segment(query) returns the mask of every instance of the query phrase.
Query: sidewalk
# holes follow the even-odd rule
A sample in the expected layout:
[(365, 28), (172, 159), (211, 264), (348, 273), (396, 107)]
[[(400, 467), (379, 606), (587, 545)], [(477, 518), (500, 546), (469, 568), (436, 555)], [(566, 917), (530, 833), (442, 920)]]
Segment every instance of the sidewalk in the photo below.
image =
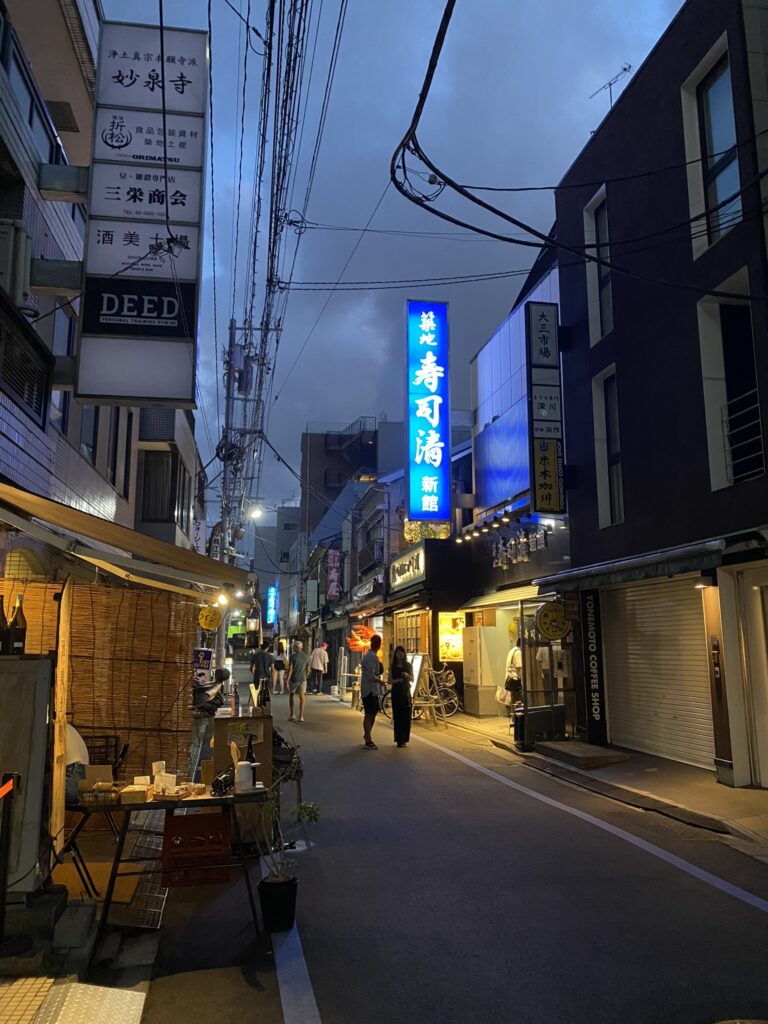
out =
[[(677, 809), (680, 813), (671, 815), (705, 827), (721, 826), (716, 830), (768, 846), (768, 790), (732, 788), (717, 783), (713, 772), (643, 753), (620, 750), (628, 758), (622, 762), (588, 770), (569, 765), (540, 751), (522, 753), (517, 750), (507, 730), (507, 718), (478, 719), (459, 712), (449, 720), (450, 727), (463, 729), (485, 737), (493, 744), (514, 754), (531, 767), (548, 772), (575, 784), (582, 785), (616, 799), (652, 810)], [(561, 744), (550, 744), (566, 750), (570, 744), (566, 741)], [(612, 748), (593, 748), (604, 751)]]

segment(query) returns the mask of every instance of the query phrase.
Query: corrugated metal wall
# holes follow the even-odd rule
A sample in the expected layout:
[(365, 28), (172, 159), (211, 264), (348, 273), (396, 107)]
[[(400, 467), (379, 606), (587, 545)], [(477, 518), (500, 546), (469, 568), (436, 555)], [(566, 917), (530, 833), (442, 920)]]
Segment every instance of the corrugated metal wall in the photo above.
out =
[(701, 596), (690, 577), (651, 584), (601, 591), (609, 734), (610, 741), (615, 744), (712, 769), (715, 755), (705, 629)]

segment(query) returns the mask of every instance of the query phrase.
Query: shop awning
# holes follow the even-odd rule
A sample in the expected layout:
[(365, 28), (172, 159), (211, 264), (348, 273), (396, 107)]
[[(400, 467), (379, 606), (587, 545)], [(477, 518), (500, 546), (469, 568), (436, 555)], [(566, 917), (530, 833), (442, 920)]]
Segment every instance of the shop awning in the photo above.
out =
[(134, 530), (14, 487), (0, 483), (0, 522), (25, 532), (46, 543), (123, 578), (146, 585), (199, 596), (194, 587), (213, 589), (246, 589), (253, 578), (245, 571), (236, 567), (141, 534)]
[(470, 611), (516, 604), (520, 601), (538, 597), (540, 589), (536, 586), (529, 585), (520, 587), (506, 589), (471, 599), (460, 606), (459, 611)]
[(565, 571), (553, 576), (541, 578), (533, 581), (541, 587), (559, 591), (594, 588), (712, 569), (720, 565), (727, 541), (721, 538), (637, 556)]

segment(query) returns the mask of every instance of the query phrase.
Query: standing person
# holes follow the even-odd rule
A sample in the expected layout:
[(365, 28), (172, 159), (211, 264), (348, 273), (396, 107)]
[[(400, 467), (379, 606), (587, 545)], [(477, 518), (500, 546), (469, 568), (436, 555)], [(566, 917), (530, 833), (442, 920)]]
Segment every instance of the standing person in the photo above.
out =
[(381, 679), (383, 668), (377, 654), (381, 646), (382, 641), (380, 635), (374, 634), (370, 641), (370, 649), (363, 658), (361, 664), (361, 698), (364, 710), (364, 748), (370, 750), (379, 749), (372, 739), (371, 732), (378, 712), (380, 708), (381, 690)]
[(251, 658), (250, 670), (252, 674), (254, 683), (258, 691), (260, 707), (268, 702), (269, 696), (271, 677), (272, 656), (269, 652), (269, 644), (265, 640)]
[(413, 680), (413, 670), (411, 665), (408, 661), (404, 647), (398, 645), (395, 649), (390, 672), (390, 676), (394, 739), (399, 749), (406, 746), (410, 737), (412, 710), (412, 701), (411, 684)]
[(511, 693), (512, 697), (512, 704), (523, 700), (522, 675), (523, 658), (522, 651), (518, 639), (513, 639), (511, 647), (506, 658), (505, 675), (505, 689)]
[(307, 677), (310, 658), (303, 650), (303, 643), (299, 641), (294, 641), (292, 654), (289, 662), (287, 681), (289, 696), (289, 721), (296, 721), (294, 710), (294, 696), (298, 694), (299, 702), (299, 722), (304, 722), (305, 697), (307, 686)]
[(311, 675), (310, 688), (310, 692), (321, 693), (323, 677), (328, 672), (328, 664), (327, 643), (323, 642), (313, 649), (310, 660)]
[(285, 679), (286, 671), (285, 648), (281, 640), (277, 646), (272, 666), (273, 672), (273, 693), (278, 694), (283, 692), (287, 692), (287, 685)]

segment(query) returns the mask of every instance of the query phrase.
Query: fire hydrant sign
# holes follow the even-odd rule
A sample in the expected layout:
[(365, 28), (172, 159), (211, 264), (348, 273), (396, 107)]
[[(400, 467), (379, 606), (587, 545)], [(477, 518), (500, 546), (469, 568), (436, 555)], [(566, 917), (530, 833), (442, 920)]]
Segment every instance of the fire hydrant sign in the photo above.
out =
[(106, 23), (101, 27), (85, 253), (85, 270), (75, 395), (81, 400), (97, 404), (146, 404), (194, 408), (204, 167), (206, 154), (206, 118), (208, 75), (208, 41), (206, 32), (165, 28), (162, 40), (158, 26)]

